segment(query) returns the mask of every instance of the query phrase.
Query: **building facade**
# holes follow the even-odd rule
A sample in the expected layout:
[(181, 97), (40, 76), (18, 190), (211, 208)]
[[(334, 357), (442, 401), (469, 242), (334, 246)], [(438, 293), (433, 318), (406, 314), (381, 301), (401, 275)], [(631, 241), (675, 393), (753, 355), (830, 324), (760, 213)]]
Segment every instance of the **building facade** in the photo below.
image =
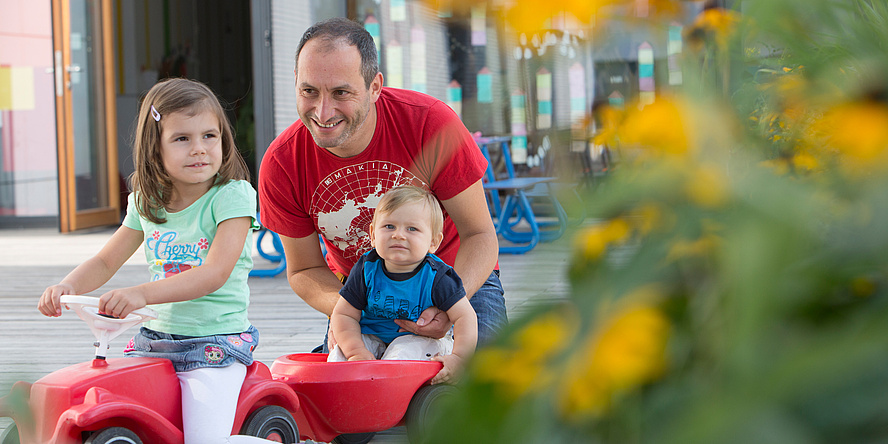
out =
[[(568, 158), (568, 165), (581, 165), (573, 160), (590, 157), (588, 112), (597, 100), (620, 106), (632, 98), (651, 96), (676, 81), (668, 60), (680, 46), (681, 24), (661, 36), (650, 36), (630, 26), (611, 25), (621, 37), (617, 46), (597, 47), (588, 26), (565, 18), (552, 20), (549, 29), (530, 35), (516, 33), (495, 17), (498, 2), (481, 2), (463, 11), (434, 9), (428, 0), (51, 0), (28, 2), (0, 0), (0, 157), (0, 228), (43, 226), (66, 232), (118, 223), (124, 210), (128, 175), (132, 172), (131, 139), (140, 97), (159, 79), (177, 75), (201, 80), (218, 93), (228, 109), (237, 134), (237, 142), (255, 176), (264, 151), (274, 137), (297, 119), (293, 71), (295, 50), (302, 33), (317, 20), (343, 15), (363, 23), (376, 40), (386, 86), (419, 90), (445, 101), (460, 115), (470, 132), (512, 136), (513, 159), (526, 171), (550, 173), (558, 157)], [(689, 18), (701, 9), (702, 2), (685, 2)]]

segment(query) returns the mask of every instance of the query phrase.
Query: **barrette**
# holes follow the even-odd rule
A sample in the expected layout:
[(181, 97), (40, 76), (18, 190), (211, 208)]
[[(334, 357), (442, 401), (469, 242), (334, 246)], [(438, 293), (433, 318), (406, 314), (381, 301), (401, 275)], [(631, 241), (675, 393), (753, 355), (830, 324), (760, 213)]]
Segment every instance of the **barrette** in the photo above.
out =
[(161, 115), (152, 104), (150, 108), (151, 109), (151, 113), (154, 119), (154, 120), (159, 122), (161, 119)]

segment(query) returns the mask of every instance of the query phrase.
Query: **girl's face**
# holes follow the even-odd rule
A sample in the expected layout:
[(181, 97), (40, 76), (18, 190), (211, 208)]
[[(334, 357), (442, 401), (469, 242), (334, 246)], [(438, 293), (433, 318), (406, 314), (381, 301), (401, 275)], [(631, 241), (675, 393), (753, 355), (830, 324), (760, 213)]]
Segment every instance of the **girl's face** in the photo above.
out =
[(222, 142), (220, 124), (214, 113), (205, 110), (193, 116), (180, 112), (169, 113), (163, 116), (163, 129), (161, 135), (161, 151), (164, 167), (172, 180), (174, 189), (180, 192), (195, 186), (210, 188), (214, 182), (216, 173), (220, 170), (222, 159)]
[(397, 273), (411, 272), (423, 259), (427, 253), (434, 253), (443, 239), (443, 233), (432, 233), (430, 211), (426, 202), (413, 202), (404, 205), (389, 213), (378, 213), (370, 232), (371, 245), (376, 248), (378, 253), (385, 261), (385, 267), (387, 271)]

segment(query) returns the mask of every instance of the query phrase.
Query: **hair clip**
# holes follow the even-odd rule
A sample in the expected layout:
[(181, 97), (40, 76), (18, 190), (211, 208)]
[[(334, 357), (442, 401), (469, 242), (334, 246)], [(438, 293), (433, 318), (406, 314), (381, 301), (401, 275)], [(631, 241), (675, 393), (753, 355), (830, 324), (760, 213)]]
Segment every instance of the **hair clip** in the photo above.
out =
[(154, 119), (154, 120), (159, 122), (161, 119), (161, 114), (157, 111), (153, 105), (151, 105), (150, 110), (151, 108), (151, 113)]

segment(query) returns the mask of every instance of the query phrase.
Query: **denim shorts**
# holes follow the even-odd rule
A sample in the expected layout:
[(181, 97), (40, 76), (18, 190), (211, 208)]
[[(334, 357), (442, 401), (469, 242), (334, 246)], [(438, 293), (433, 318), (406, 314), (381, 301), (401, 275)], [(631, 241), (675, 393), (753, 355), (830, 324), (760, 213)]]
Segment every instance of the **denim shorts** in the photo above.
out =
[(124, 352), (125, 357), (141, 357), (164, 358), (171, 361), (176, 372), (180, 372), (209, 367), (227, 367), (238, 361), (247, 366), (251, 365), (253, 361), (253, 351), (258, 344), (259, 336), (258, 330), (251, 325), (247, 330), (241, 333), (237, 333), (197, 337), (168, 334), (141, 327), (139, 333), (133, 337)]
[[(478, 321), (478, 347), (482, 346), (491, 342), (508, 324), (508, 320), (504, 296), (504, 290), (499, 277), (499, 270), (494, 270), (482, 286), (469, 300), (476, 313)], [(324, 342), (311, 352), (316, 353), (321, 352), (325, 353), (329, 352), (327, 345), (327, 335), (325, 335)], [(329, 332), (329, 320), (327, 330)]]

